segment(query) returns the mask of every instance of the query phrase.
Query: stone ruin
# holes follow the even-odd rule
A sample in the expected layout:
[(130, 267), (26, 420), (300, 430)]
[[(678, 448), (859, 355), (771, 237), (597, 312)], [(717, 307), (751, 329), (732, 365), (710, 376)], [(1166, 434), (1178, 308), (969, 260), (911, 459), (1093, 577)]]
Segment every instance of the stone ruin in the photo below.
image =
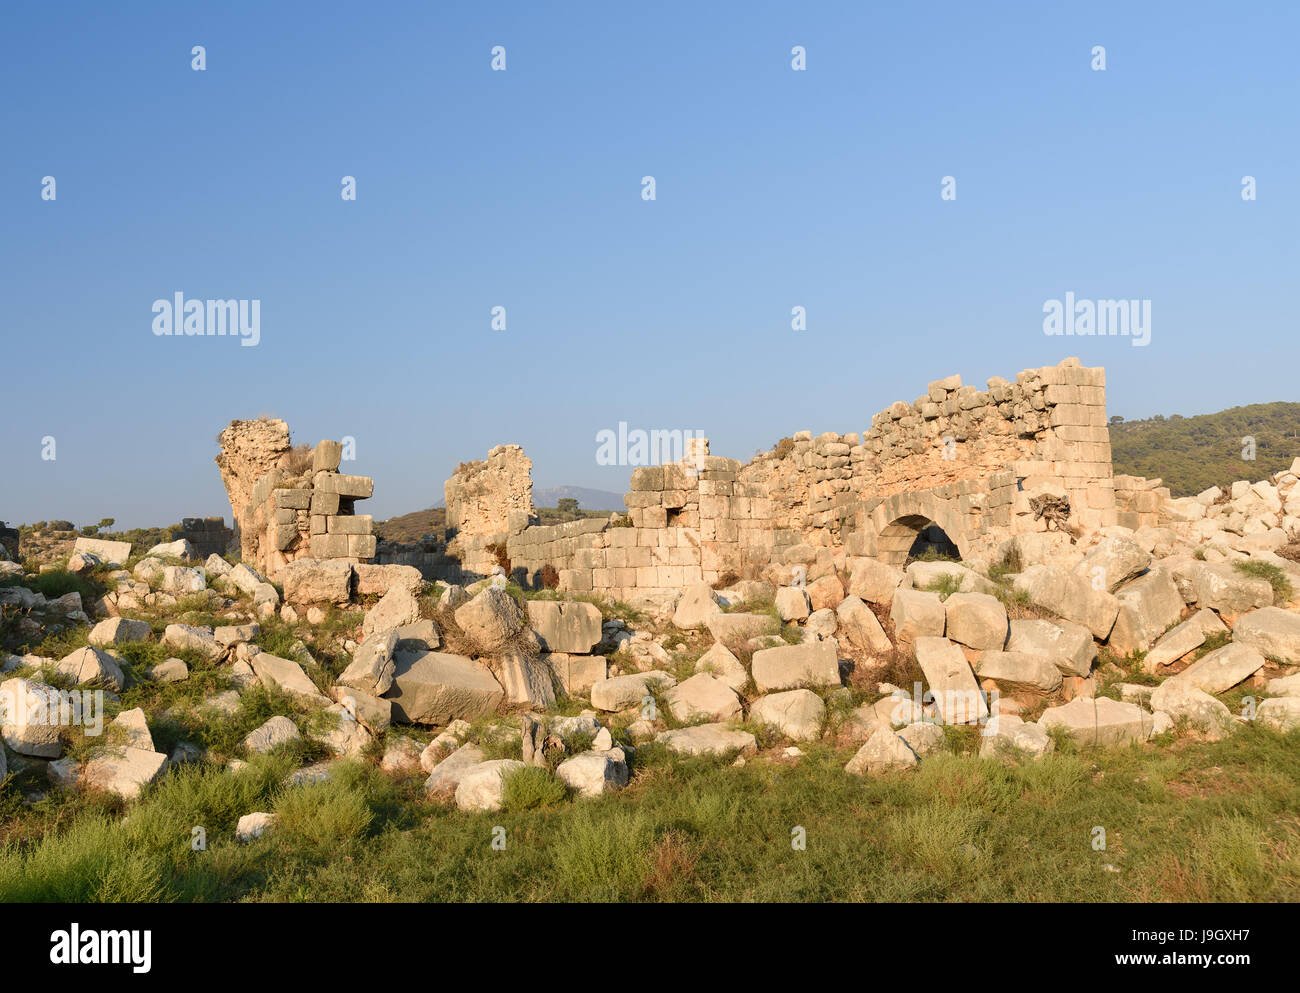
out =
[[(707, 439), (695, 439), (681, 462), (633, 470), (625, 521), (591, 519), (544, 527), (526, 524), (522, 514), (510, 515), (523, 489), (522, 468), (528, 463), (516, 446), (506, 446), (516, 466), (513, 473), (472, 472), (472, 521), (491, 520), (491, 544), (499, 546), (504, 525), (505, 551), (515, 580), (535, 587), (545, 565), (558, 571), (560, 589), (597, 592), (622, 599), (671, 596), (692, 583), (765, 575), (779, 583), (789, 581), (790, 568), (812, 561), (824, 549), (901, 565), (921, 540), (952, 546), (963, 558), (992, 558), (1000, 541), (1018, 534), (1064, 527), (1081, 536), (1118, 522), (1119, 513), (1106, 418), (1104, 370), (1067, 359), (1059, 365), (1022, 371), (1013, 382), (994, 376), (982, 391), (954, 376), (934, 382), (914, 403), (897, 402), (875, 416), (864, 434), (798, 433), (747, 463), (710, 454)], [(462, 537), (459, 559), (467, 575), (488, 575), (496, 560)], [(462, 481), (448, 482), (449, 521), (453, 494), (464, 493)]]
[(445, 484), (444, 492), (447, 521), (448, 553), (459, 561), (464, 569), (477, 575), (489, 574), (498, 560), (495, 548), (504, 549), (509, 535), (522, 531), (532, 523), (532, 464), (519, 445), (499, 445), (489, 452), (486, 460), (463, 463)]
[(415, 565), (430, 579), (464, 582), (487, 576), (506, 563), (514, 581), (536, 589), (548, 565), (558, 576), (560, 589), (626, 599), (671, 597), (693, 583), (760, 577), (787, 584), (792, 570), (834, 553), (874, 557), (898, 566), (927, 542), (955, 549), (961, 558), (991, 561), (1006, 538), (1063, 528), (1081, 537), (1113, 524), (1150, 521), (1163, 495), (1146, 481), (1113, 476), (1105, 400), (1105, 372), (1068, 358), (1059, 365), (1021, 371), (1013, 381), (993, 376), (982, 391), (954, 376), (933, 382), (913, 403), (897, 402), (874, 416), (862, 434), (798, 432), (747, 463), (710, 454), (708, 439), (693, 438), (681, 462), (634, 469), (624, 516), (540, 526), (532, 513), (531, 462), (518, 445), (497, 445), (485, 460), (463, 463), (445, 484), (447, 530), (416, 547), (387, 548), (374, 540), (370, 517), (355, 516), (352, 504), (373, 492), (370, 478), (338, 475), (337, 444), (321, 442), (310, 468), (292, 472), (288, 430), (282, 421), (235, 421), (222, 434), (219, 458), (246, 558), (272, 575), (295, 557), (334, 558)]
[(172, 530), (171, 539), (188, 541), (199, 557), (206, 558), (213, 553), (223, 557), (232, 546), (234, 539), (234, 529), (227, 528), (223, 517), (216, 516), (203, 518), (184, 518), (180, 528)]
[(236, 523), (241, 558), (268, 576), (274, 576), (290, 562), (302, 558), (368, 563), (375, 559), (377, 542), (371, 515), (355, 514), (355, 502), (373, 496), (373, 480), (369, 477), (339, 473), (343, 445), (336, 441), (321, 441), (310, 453), (290, 447), (287, 427), (282, 420), (235, 421), (218, 436), (223, 450), (217, 457)]

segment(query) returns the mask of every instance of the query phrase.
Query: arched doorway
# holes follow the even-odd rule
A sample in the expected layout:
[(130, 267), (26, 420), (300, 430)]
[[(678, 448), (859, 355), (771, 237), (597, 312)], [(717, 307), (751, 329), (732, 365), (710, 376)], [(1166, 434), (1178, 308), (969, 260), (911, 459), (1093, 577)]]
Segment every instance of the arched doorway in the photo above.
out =
[(933, 552), (957, 559), (965, 558), (967, 537), (962, 525), (962, 519), (947, 500), (939, 499), (929, 491), (894, 494), (885, 500), (873, 511), (872, 521), (876, 529), (876, 555), (882, 561), (901, 568), (909, 560)]

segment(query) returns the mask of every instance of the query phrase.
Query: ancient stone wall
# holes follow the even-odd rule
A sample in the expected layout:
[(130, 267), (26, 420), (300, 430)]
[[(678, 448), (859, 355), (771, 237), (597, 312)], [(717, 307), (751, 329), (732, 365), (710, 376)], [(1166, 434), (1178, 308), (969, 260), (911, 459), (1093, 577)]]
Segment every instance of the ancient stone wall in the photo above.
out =
[(757, 576), (770, 566), (803, 559), (809, 547), (839, 549), (902, 564), (918, 536), (940, 529), (964, 557), (990, 557), (997, 543), (1010, 535), (1065, 527), (1083, 534), (1117, 522), (1116, 483), (1112, 477), (1103, 369), (1082, 367), (1076, 358), (1019, 373), (1014, 383), (995, 376), (983, 391), (963, 384), (957, 375), (934, 382), (914, 403), (897, 402), (876, 415), (863, 435), (801, 432), (746, 464), (709, 454), (707, 439), (696, 439), (681, 462), (634, 469), (626, 498), (629, 528), (596, 521), (549, 528), (525, 527), (509, 497), (532, 489), (524, 474), (530, 465), (516, 445), (494, 449), (487, 462), (465, 466), (447, 485), (449, 520), (454, 502), (461, 532), (447, 550), (460, 559), (466, 576), (489, 575), (503, 546), (516, 579), (534, 587), (547, 564), (558, 571), (561, 589), (599, 592), (619, 598), (670, 595), (695, 582)]
[(205, 518), (183, 518), (181, 527), (172, 531), (172, 540), (186, 540), (194, 547), (200, 558), (207, 558), (210, 554), (224, 555), (230, 550), (234, 540), (233, 529), (225, 527), (224, 517), (207, 517)]
[[(233, 420), (217, 437), (221, 450), (215, 458), (230, 502), (236, 543), (242, 542), (242, 533), (252, 525), (252, 490), (259, 479), (276, 466), (291, 450), (289, 427), (283, 420), (266, 418), (250, 420)], [(257, 550), (253, 548), (246, 557), (251, 561)]]
[(520, 533), (532, 522), (532, 498), (531, 461), (517, 444), (498, 445), (490, 450), (486, 459), (462, 464), (444, 486), (450, 554), (460, 561), (465, 577), (490, 575), (499, 558), (497, 551), (504, 548), (510, 535)]
[(301, 558), (346, 560), (355, 563), (372, 561), (377, 551), (371, 515), (356, 515), (355, 501), (373, 496), (372, 478), (338, 473), (342, 449), (340, 442), (321, 441), (312, 453), (310, 463), (299, 467), (277, 466), (257, 480), (250, 499), (249, 526), (244, 533), (242, 557), (272, 577), (288, 562)]

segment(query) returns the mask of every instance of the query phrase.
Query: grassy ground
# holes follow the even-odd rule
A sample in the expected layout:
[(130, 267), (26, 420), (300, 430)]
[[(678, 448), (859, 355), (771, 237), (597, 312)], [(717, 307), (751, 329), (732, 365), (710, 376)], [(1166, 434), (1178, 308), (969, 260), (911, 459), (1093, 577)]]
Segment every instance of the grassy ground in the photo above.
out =
[[(546, 900), (1273, 901), (1300, 900), (1300, 731), (1284, 737), (1252, 726), (1217, 744), (1168, 740), (1117, 750), (1060, 753), (1017, 767), (957, 753), (931, 757), (913, 772), (862, 780), (842, 773), (847, 753), (814, 746), (798, 764), (762, 756), (735, 768), (726, 760), (671, 758), (654, 746), (641, 749), (632, 783), (623, 793), (595, 800), (568, 800), (542, 775), (507, 792), (511, 807), (496, 814), (467, 814), (422, 798), (420, 775), (396, 780), (363, 762), (344, 764), (328, 784), (287, 789), (278, 785), (289, 764), (285, 757), (260, 757), (244, 773), (181, 768), (128, 808), (111, 799), (55, 794), (34, 808), (24, 807), (12, 785), (0, 791), (0, 819), (11, 842), (0, 850), (0, 896), (7, 900), (540, 901)], [(274, 830), (249, 845), (233, 841), (235, 820), (253, 810), (273, 810), (281, 816)], [(192, 850), (195, 827), (206, 830), (206, 851)], [(791, 845), (796, 827), (806, 832), (806, 850)], [(1093, 849), (1097, 826), (1105, 829), (1106, 850)]]

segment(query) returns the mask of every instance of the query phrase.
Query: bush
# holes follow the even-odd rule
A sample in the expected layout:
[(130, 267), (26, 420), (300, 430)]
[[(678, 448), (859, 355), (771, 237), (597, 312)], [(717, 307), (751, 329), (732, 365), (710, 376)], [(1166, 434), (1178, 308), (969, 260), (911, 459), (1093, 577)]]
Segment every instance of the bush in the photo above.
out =
[(567, 798), (567, 788), (561, 780), (545, 768), (527, 766), (521, 769), (515, 769), (506, 776), (503, 786), (503, 806), (506, 811), (515, 812), (550, 807), (564, 802)]

